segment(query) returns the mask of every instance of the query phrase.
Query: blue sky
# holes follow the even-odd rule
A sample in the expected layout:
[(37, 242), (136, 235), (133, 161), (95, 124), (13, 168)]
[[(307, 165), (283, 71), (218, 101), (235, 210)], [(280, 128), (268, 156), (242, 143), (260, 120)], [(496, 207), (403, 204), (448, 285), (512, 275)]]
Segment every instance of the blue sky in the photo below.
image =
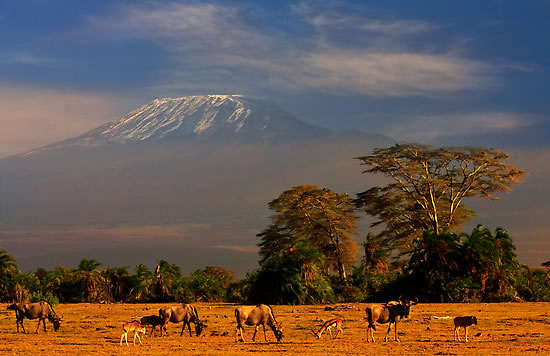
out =
[(0, 90), (5, 131), (0, 146), (0, 157), (77, 134), (100, 123), (118, 118), (134, 107), (159, 97), (220, 93), (238, 93), (269, 98), (303, 120), (334, 129), (358, 129), (384, 133), (400, 140), (434, 143), (485, 140), (494, 145), (541, 146), (548, 142), (550, 102), (547, 90), (550, 73), (550, 30), (546, 23), (550, 2), (546, 0), (520, 1), (319, 1), (315, 2), (287, 1), (268, 2), (246, 1), (22, 1), (2, 0), (0, 4)]
[(304, 121), (336, 130), (353, 129), (385, 134), (395, 139), (439, 145), (479, 145), (501, 148), (511, 152), (515, 163), (530, 173), (525, 183), (515, 188), (511, 198), (503, 199), (500, 211), (483, 205), (480, 222), (499, 224), (505, 220), (515, 234), (520, 252), (532, 262), (539, 263), (548, 259), (550, 248), (547, 240), (550, 184), (546, 183), (550, 170), (547, 163), (550, 158), (550, 27), (548, 23), (550, 0), (420, 1), (246, 1), (0, 0), (0, 158), (80, 134), (105, 122), (120, 118), (131, 110), (156, 98), (208, 94), (243, 94), (272, 100)]

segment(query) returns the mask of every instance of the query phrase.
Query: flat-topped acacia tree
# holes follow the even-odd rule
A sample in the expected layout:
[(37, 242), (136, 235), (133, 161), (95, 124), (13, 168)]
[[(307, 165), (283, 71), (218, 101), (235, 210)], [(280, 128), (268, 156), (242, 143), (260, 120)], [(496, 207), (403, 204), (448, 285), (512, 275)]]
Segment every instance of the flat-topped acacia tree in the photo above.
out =
[(270, 202), (268, 207), (276, 213), (271, 217), (272, 224), (257, 236), (263, 240), (259, 245), (262, 264), (274, 256), (279, 256), (290, 250), (298, 240), (307, 240), (326, 256), (328, 262), (334, 265), (340, 277), (346, 279), (346, 265), (355, 261), (358, 247), (353, 238), (355, 229), (354, 202), (347, 193), (339, 194), (334, 192), (327, 188), (320, 188), (314, 185), (300, 185), (284, 192), (277, 198)]
[(370, 166), (362, 173), (381, 173), (391, 179), (386, 186), (371, 188), (359, 194), (356, 200), (358, 206), (377, 219), (372, 226), (384, 224), (385, 228), (380, 234), (398, 243), (407, 243), (427, 230), (432, 229), (437, 235), (441, 232), (458, 228), (474, 215), (473, 211), (465, 207), (464, 200), (470, 197), (483, 197), (495, 200), (499, 198), (494, 193), (511, 191), (511, 184), (521, 182), (525, 172), (503, 161), (509, 158), (508, 154), (499, 150), (476, 147), (448, 147), (436, 148), (431, 146), (411, 143), (413, 144), (399, 144), (386, 148), (375, 148), (371, 155), (356, 157), (363, 165)]

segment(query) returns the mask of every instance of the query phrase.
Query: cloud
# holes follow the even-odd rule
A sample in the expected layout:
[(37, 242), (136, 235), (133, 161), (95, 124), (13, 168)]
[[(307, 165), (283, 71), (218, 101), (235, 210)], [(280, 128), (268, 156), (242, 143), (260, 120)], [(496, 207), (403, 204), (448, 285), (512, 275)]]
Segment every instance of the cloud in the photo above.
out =
[(224, 249), (237, 252), (256, 253), (258, 253), (259, 249), (258, 246), (254, 245), (216, 245), (215, 248)]
[(0, 120), (0, 158), (7, 155), (19, 153), (25, 150), (48, 144), (63, 139), (80, 134), (109, 120), (113, 120), (121, 116), (124, 112), (125, 100), (111, 95), (84, 92), (64, 91), (41, 89), (5, 87), (0, 87), (0, 106), (2, 113)]
[(537, 120), (532, 116), (514, 113), (504, 112), (488, 112), (483, 113), (466, 113), (462, 114), (458, 113), (418, 117), (414, 118), (407, 122), (401, 122), (389, 128), (385, 133), (399, 140), (432, 143), (438, 139), (445, 137), (461, 136), (473, 134), (477, 135), (482, 134), (500, 132), (508, 132), (533, 125)]
[(293, 10), (304, 17), (305, 21), (319, 29), (331, 30), (332, 29), (342, 29), (362, 31), (392, 37), (398, 37), (416, 35), (437, 30), (439, 26), (423, 21), (399, 19), (395, 20), (384, 20), (349, 14), (344, 14), (337, 11), (315, 8), (305, 3), (300, 3), (292, 7)]
[[(172, 67), (166, 69), (166, 77), (153, 86), (156, 91), (186, 89), (206, 92), (210, 89), (257, 92), (257, 89), (279, 89), (300, 91), (313, 90), (344, 95), (355, 94), (378, 96), (433, 96), (465, 90), (485, 89), (495, 84), (493, 67), (489, 64), (460, 56), (461, 49), (451, 47), (439, 50), (421, 51), (403, 43), (400, 48), (396, 48), (395, 36), (414, 36), (420, 38), (424, 33), (436, 31), (439, 26), (427, 22), (400, 19), (382, 20), (355, 15), (343, 15), (337, 12), (314, 11), (303, 5), (294, 7), (303, 24), (311, 29), (300, 34), (288, 33), (264, 26), (254, 25), (262, 22), (247, 8), (209, 3), (169, 3), (161, 5), (126, 5), (105, 16), (89, 18), (88, 30), (110, 37), (128, 37), (146, 39), (157, 44), (171, 57)], [(355, 31), (375, 33), (376, 41), (366, 42)], [(325, 36), (335, 28), (343, 31), (345, 40)]]
[(48, 65), (56, 62), (54, 59), (50, 57), (39, 56), (34, 54), (21, 52), (15, 52), (9, 53), (3, 52), (5, 53), (0, 54), (0, 64), (18, 64), (41, 65)]

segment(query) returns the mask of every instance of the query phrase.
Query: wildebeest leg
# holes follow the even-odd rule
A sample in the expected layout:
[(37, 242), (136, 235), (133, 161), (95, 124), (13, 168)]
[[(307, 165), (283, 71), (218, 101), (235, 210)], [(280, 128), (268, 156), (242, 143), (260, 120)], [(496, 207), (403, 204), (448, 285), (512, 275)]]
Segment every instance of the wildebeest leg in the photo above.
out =
[(392, 324), (390, 321), (389, 326), (385, 335), (384, 341), (387, 342), (387, 338), (389, 333), (390, 333), (391, 329), (391, 324)]
[(456, 326), (458, 327), (455, 327), (455, 341), (459, 340), (458, 341), (458, 342), (462, 341), (460, 339), (459, 332), (460, 326)]
[(16, 320), (17, 333), (19, 333), (19, 327), (20, 323), (22, 328), (23, 328), (23, 332), (26, 333), (23, 326), (22, 320), (19, 316), (18, 312), (16, 311), (15, 310)]
[(192, 333), (190, 324), (192, 323), (188, 322), (187, 324), (190, 336), (191, 337), (192, 337)]
[(467, 329), (467, 327), (464, 327), (465, 331), (465, 342), (468, 342)]
[[(183, 330), (185, 330), (185, 321), (184, 321), (182, 326), (181, 327), (181, 331), (180, 336), (183, 336)], [(191, 334), (191, 325), (189, 325), (189, 334)]]
[(259, 329), (259, 325), (256, 325), (255, 327), (255, 331), (253, 335), (252, 341), (255, 342), (255, 338), (258, 330)]
[(394, 326), (395, 338), (398, 343), (400, 341), (398, 336), (397, 325), (397, 321)]
[(35, 333), (38, 333), (40, 324), (40, 321), (43, 319), (38, 319), (38, 322), (37, 327)]
[(267, 342), (266, 331), (265, 324), (261, 324), (263, 325), (264, 336), (265, 342)]
[(45, 319), (42, 319), (44, 332), (46, 332)]

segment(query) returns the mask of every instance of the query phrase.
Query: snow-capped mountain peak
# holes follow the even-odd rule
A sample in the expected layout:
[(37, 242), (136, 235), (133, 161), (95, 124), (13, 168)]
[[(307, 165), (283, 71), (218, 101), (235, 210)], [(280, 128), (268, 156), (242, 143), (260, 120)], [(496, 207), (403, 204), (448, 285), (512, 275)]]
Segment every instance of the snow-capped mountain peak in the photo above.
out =
[(312, 137), (326, 135), (329, 131), (306, 123), (296, 118), (276, 105), (267, 101), (245, 97), (241, 95), (204, 95), (173, 98), (167, 98), (157, 99), (131, 112), (119, 120), (104, 124), (80, 136), (47, 147), (48, 149), (71, 146), (95, 147), (104, 144), (120, 144), (178, 138), (208, 137), (257, 139), (266, 140), (281, 140)]

